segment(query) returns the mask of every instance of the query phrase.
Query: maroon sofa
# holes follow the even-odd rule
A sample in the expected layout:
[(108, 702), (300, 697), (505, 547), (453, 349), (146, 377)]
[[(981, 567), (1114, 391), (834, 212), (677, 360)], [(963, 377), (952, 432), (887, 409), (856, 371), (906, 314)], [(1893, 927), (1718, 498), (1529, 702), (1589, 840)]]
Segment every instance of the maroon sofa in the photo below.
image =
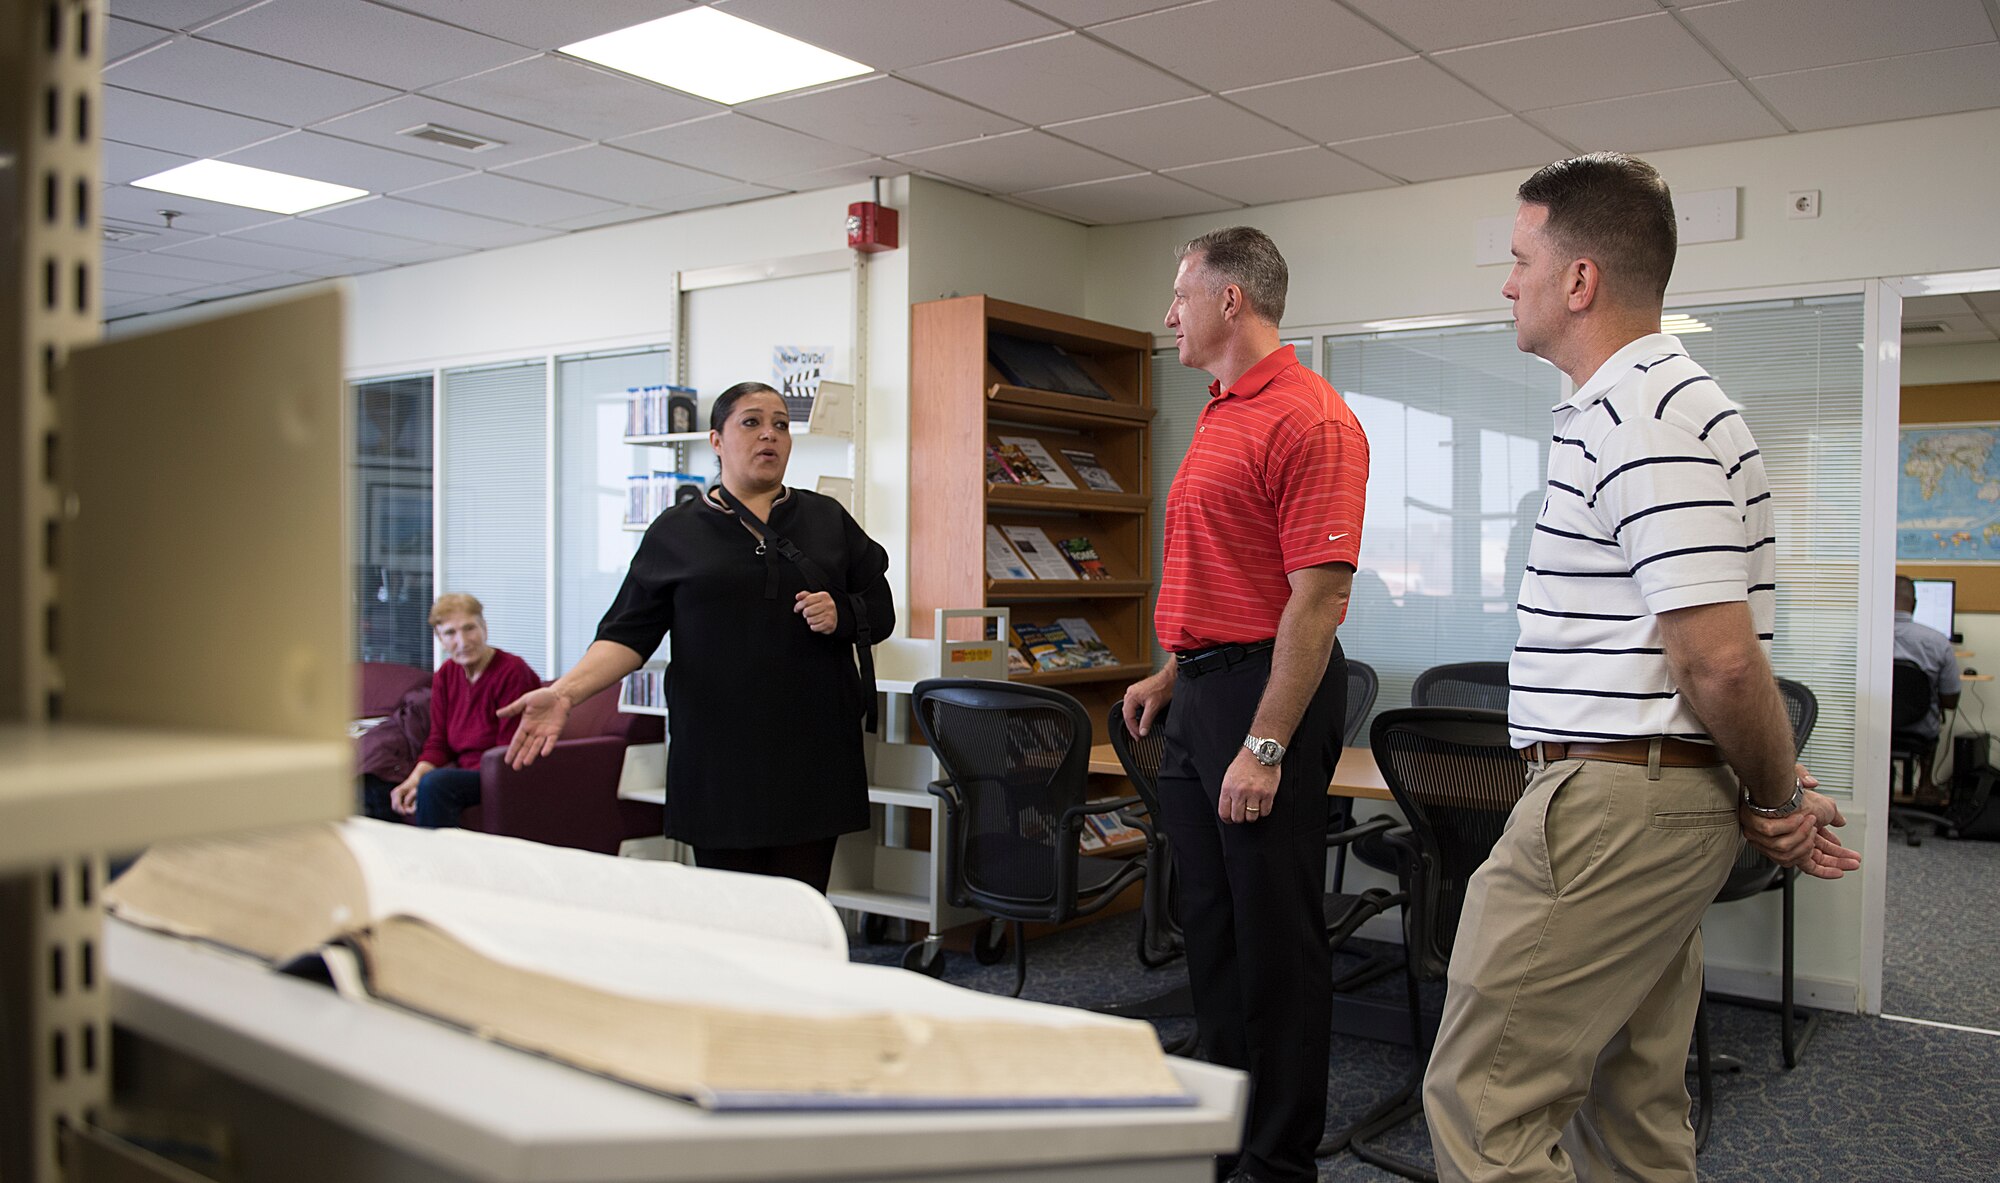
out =
[(460, 827), (614, 855), (624, 839), (662, 835), (665, 825), (662, 805), (621, 799), (617, 796), (627, 746), (664, 741), (664, 719), (659, 716), (620, 713), (617, 708), (619, 688), (616, 684), (574, 707), (553, 750), (519, 771), (507, 767), (505, 746), (487, 749), (480, 762), (482, 802), (462, 812)]
[(432, 672), (395, 662), (360, 662), (358, 666), (358, 707), (355, 718), (375, 718), (389, 715), (409, 691), (432, 684)]

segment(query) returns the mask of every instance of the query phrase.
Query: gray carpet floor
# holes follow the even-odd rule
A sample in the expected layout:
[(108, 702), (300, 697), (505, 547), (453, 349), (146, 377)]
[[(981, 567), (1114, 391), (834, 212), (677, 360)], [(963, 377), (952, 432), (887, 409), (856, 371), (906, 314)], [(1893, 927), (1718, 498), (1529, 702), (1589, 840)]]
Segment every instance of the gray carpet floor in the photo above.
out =
[[(1776, 1015), (1729, 1004), (1711, 1007), (1715, 1048), (1744, 1060), (1744, 1071), (1718, 1077), (1715, 1128), (1700, 1161), (1701, 1178), (1718, 1183), (1991, 1183), (2000, 1177), (2000, 1038), (1852, 1016), (1828, 1016), (1797, 1070), (1782, 1068)], [(1137, 918), (1129, 914), (1030, 943), (1026, 998), (1090, 1008), (1151, 997), (1184, 980), (1178, 964), (1148, 971), (1134, 957)], [(1329, 1069), (1328, 1129), (1345, 1128), (1375, 1101), (1394, 1090), (1411, 1068), (1411, 1053), (1395, 1044), (1335, 1035)], [(1004, 993), (1013, 984), (1011, 962), (982, 967), (966, 954), (946, 953), (946, 980), (975, 989)], [(1396, 1177), (1344, 1153), (1320, 1162), (1322, 1181), (1382, 1181)], [(1428, 1140), (1419, 1120), (1394, 1133), (1392, 1148), (1428, 1159)], [(856, 959), (892, 963), (902, 954), (902, 946), (855, 944)], [(1191, 1020), (1167, 1020), (1161, 1026), (1169, 1039), (1190, 1029)], [(1399, 995), (1400, 979), (1392, 975), (1369, 990)]]
[(1885, 1012), (2000, 1031), (2000, 842), (1922, 838), (1920, 847), (1907, 847), (1899, 836), (1892, 835), (1886, 852), (1888, 872), (1882, 1002)]

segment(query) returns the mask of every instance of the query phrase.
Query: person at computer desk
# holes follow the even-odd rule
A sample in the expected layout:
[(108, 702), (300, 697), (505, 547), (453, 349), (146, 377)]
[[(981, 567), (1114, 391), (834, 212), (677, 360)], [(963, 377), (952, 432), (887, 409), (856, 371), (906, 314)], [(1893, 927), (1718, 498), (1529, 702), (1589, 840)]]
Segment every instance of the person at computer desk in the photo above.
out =
[[(1936, 696), (1923, 720), (1908, 729), (1935, 744), (1940, 730), (1943, 711), (1957, 708), (1961, 691), (1960, 671), (1950, 638), (1913, 618), (1917, 597), (1915, 585), (1910, 577), (1898, 575), (1895, 581), (1894, 619), (1894, 659), (1914, 661), (1929, 676)], [(1935, 794), (1931, 758), (1921, 761), (1919, 794), (1926, 797)]]
[(868, 647), (895, 626), (886, 555), (835, 499), (783, 484), (792, 447), (786, 403), (770, 386), (746, 381), (718, 395), (709, 438), (720, 460), (720, 482), (705, 495), (666, 509), (649, 527), (592, 644), (569, 673), (502, 710), (522, 718), (507, 757), (516, 769), (551, 750), (571, 707), (636, 670), (671, 630), (672, 660), (668, 677), (667, 836), (689, 843), (702, 867), (792, 878), (826, 891), (838, 836), (870, 826), (862, 721), (875, 698)]

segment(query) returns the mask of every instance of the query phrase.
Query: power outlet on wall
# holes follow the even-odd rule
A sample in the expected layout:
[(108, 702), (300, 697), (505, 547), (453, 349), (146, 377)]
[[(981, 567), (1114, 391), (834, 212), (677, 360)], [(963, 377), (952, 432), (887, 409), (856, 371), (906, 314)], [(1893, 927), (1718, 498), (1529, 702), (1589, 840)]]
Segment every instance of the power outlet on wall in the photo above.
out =
[(1791, 219), (1814, 219), (1820, 216), (1820, 199), (1821, 195), (1819, 190), (1803, 190), (1788, 192), (1787, 203), (1787, 217)]

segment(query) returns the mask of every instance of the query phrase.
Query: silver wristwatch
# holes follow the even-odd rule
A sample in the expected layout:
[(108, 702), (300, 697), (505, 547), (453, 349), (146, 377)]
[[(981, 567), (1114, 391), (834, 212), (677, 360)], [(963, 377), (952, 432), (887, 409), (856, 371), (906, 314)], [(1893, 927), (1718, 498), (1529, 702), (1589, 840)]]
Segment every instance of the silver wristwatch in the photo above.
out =
[(1746, 789), (1743, 796), (1743, 804), (1754, 813), (1762, 817), (1779, 818), (1790, 816), (1802, 808), (1804, 789), (1802, 781), (1795, 779), (1794, 792), (1789, 800), (1781, 805), (1773, 807), (1765, 807), (1758, 804), (1751, 797)]
[(1277, 766), (1282, 760), (1286, 750), (1285, 746), (1274, 739), (1262, 738), (1253, 735), (1246, 737), (1243, 745), (1261, 765), (1268, 767)]

